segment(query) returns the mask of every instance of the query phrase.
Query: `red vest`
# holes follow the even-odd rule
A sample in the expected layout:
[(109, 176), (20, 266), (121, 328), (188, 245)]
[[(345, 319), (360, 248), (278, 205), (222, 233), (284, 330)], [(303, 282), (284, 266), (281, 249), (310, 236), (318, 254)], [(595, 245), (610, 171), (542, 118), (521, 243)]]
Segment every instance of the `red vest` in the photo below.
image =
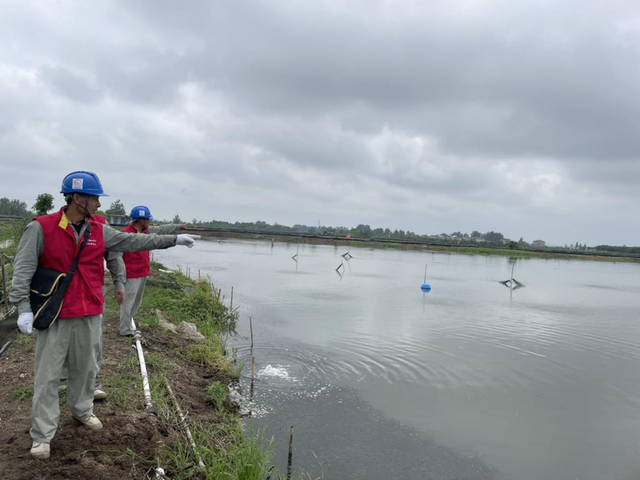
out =
[[(93, 219), (88, 219), (91, 233), (86, 245), (81, 255), (76, 272), (65, 293), (62, 309), (59, 318), (71, 318), (96, 315), (102, 314), (104, 301), (102, 293), (102, 288), (104, 280), (104, 264), (103, 259), (105, 252), (102, 225)], [(68, 221), (63, 208), (59, 212), (34, 218), (41, 224), (44, 236), (44, 247), (39, 259), (38, 267), (52, 269), (66, 273), (74, 261), (80, 248), (81, 243), (76, 242), (74, 228)]]
[[(130, 252), (124, 253), (123, 258), (126, 269), (126, 278), (138, 278), (150, 276), (150, 256), (149, 251), (140, 251), (138, 252)], [(133, 224), (131, 224), (121, 231), (128, 233), (138, 233)], [(144, 230), (142, 234), (149, 234), (148, 230)]]

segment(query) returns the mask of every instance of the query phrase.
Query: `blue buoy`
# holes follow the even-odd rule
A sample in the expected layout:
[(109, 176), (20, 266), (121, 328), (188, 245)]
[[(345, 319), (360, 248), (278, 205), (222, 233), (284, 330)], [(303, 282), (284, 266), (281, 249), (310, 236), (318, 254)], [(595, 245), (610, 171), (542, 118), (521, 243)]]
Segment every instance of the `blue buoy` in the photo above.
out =
[(421, 290), (426, 291), (430, 291), (431, 289), (431, 288), (430, 284), (426, 283), (427, 273), (427, 266), (429, 265), (425, 265), (425, 270), (423, 283), (421, 286)]

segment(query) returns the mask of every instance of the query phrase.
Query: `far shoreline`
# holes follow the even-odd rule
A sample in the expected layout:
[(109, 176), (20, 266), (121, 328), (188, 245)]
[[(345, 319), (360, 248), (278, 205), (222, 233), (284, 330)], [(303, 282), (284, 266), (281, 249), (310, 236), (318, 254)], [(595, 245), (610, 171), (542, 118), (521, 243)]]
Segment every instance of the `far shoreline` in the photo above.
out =
[(524, 259), (529, 258), (558, 259), (600, 261), (611, 262), (640, 263), (640, 257), (594, 254), (586, 252), (577, 253), (523, 249), (514, 249), (495, 247), (442, 244), (433, 244), (421, 242), (410, 242), (406, 241), (354, 238), (343, 238), (304, 234), (298, 234), (274, 232), (257, 232), (221, 229), (203, 228), (186, 228), (186, 232), (197, 234), (208, 237), (250, 239), (285, 243), (327, 245), (368, 248), (442, 252), (482, 256), (493, 255)]

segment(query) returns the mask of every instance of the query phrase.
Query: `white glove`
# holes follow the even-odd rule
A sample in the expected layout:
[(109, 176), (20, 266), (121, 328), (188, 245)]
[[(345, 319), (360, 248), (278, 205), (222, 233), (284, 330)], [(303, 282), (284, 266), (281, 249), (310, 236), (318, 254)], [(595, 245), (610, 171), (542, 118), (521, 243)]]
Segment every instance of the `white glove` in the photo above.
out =
[(33, 326), (34, 316), (32, 312), (27, 312), (19, 315), (17, 322), (20, 331), (27, 334), (31, 334), (33, 330)]
[(201, 238), (199, 235), (184, 234), (180, 234), (176, 236), (176, 245), (178, 245), (187, 246), (188, 248), (192, 248), (195, 243), (195, 240)]

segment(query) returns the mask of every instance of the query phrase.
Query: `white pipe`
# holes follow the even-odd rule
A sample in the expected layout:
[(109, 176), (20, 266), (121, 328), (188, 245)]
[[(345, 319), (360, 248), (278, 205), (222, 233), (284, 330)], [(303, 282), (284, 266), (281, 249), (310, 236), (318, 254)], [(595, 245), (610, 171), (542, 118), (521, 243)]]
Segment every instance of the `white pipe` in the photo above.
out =
[[(135, 337), (135, 339), (138, 355), (140, 367), (143, 383), (143, 389), (145, 400), (145, 405), (147, 409), (151, 409), (153, 407), (151, 395), (150, 388), (144, 355), (141, 344), (139, 335)], [(134, 331), (136, 330), (136, 326), (134, 321), (132, 317), (132, 322)]]
[[(143, 387), (145, 399), (145, 404), (147, 409), (153, 408), (145, 361), (139, 335), (135, 337), (141, 372), (143, 379)], [(198, 460), (199, 467), (204, 468), (205, 466), (197, 450), (196, 445), (189, 428), (186, 424), (186, 420), (182, 412), (175, 396), (167, 380), (166, 386), (173, 401), (179, 417), (180, 424), (184, 425), (188, 439)], [(156, 478), (166, 478), (162, 469), (158, 468), (156, 471)], [(132, 325), (135, 332), (136, 329), (135, 323), (132, 317)]]
[[(140, 336), (136, 336), (135, 338), (141, 373), (143, 380), (143, 388), (145, 399), (145, 403), (146, 409), (150, 409), (153, 407), (145, 360), (140, 340)], [(156, 480), (162, 480), (167, 479), (164, 469), (160, 467), (155, 469), (156, 475)], [(136, 326), (132, 317), (132, 322), (133, 330), (136, 331)]]

